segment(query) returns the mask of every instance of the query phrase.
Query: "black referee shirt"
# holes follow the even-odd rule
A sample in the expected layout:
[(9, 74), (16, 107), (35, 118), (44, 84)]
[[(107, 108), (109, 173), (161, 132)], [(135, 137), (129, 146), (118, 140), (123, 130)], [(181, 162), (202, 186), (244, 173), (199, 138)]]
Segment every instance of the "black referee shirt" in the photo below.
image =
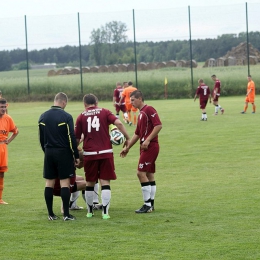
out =
[(45, 112), (40, 116), (38, 124), (39, 126), (39, 133), (40, 143), (43, 151), (45, 151), (45, 148), (66, 148), (71, 149), (74, 155), (75, 159), (78, 159), (79, 157), (76, 140), (74, 132), (74, 125), (72, 116), (68, 113), (64, 111), (61, 107), (57, 106), (52, 106), (49, 110)]

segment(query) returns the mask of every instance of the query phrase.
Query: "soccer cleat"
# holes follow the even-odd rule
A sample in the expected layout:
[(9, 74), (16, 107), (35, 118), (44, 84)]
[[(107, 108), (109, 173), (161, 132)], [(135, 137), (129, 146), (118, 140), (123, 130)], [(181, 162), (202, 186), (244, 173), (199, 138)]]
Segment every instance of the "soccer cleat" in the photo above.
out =
[(222, 108), (221, 110), (221, 114), (223, 114), (224, 113), (224, 109)]
[(94, 215), (94, 213), (87, 213), (86, 217), (88, 218), (92, 218)]
[(243, 111), (239, 113), (244, 114), (245, 114), (245, 111)]
[(129, 126), (133, 125), (132, 124), (132, 122), (129, 122)]
[(97, 203), (93, 203), (93, 208), (91, 209), (95, 210), (99, 210), (102, 209), (102, 204)]
[(76, 205), (71, 207), (68, 209), (73, 210), (82, 210), (84, 208), (77, 205)]
[(200, 121), (204, 121), (204, 118), (201, 118)]
[(76, 219), (73, 215), (69, 214), (68, 216), (64, 216), (63, 219), (65, 221), (75, 220)]
[(54, 214), (54, 215), (51, 216), (51, 215), (48, 216), (48, 220), (52, 221), (55, 220), (59, 219), (59, 217)]
[(253, 114), (255, 114), (254, 110), (252, 113)]
[(214, 113), (213, 115), (217, 116), (218, 114), (219, 113)]
[(9, 204), (1, 199), (0, 202), (0, 204), (5, 205)]
[(134, 213), (148, 213), (152, 212), (152, 207), (145, 204), (139, 209), (134, 211), (136, 212)]
[(102, 219), (106, 220), (111, 218), (110, 217), (108, 214), (107, 214), (103, 214)]

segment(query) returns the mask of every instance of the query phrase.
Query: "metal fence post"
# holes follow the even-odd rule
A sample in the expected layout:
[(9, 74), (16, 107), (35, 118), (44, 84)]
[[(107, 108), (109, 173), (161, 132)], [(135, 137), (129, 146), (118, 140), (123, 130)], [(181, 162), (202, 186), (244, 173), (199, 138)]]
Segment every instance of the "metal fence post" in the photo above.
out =
[(27, 86), (28, 96), (30, 93), (30, 88), (29, 73), (29, 67), (28, 52), (28, 47), (27, 32), (27, 25), (26, 14), (25, 16), (25, 32), (26, 48), (26, 54), (27, 70)]

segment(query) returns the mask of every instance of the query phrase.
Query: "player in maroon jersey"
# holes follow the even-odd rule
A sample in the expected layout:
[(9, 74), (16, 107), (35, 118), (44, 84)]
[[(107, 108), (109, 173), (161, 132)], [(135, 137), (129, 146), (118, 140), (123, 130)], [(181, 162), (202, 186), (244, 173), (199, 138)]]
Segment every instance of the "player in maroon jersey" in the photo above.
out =
[(194, 97), (194, 102), (195, 102), (198, 95), (200, 98), (200, 108), (202, 111), (202, 116), (201, 121), (207, 121), (206, 107), (207, 105), (208, 99), (210, 99), (210, 104), (211, 102), (211, 95), (209, 87), (204, 83), (203, 79), (199, 79), (198, 84), (199, 82), (199, 85), (197, 89), (196, 93)]
[(83, 99), (85, 110), (77, 117), (75, 128), (75, 134), (78, 144), (83, 133), (84, 137), (83, 144), (84, 168), (86, 181), (86, 200), (88, 212), (86, 217), (91, 218), (93, 215), (93, 205), (94, 185), (99, 178), (101, 186), (101, 196), (103, 208), (102, 209), (102, 219), (110, 219), (108, 212), (110, 204), (111, 195), (110, 184), (110, 180), (115, 180), (116, 178), (112, 145), (110, 141), (109, 126), (110, 124), (114, 124), (123, 134), (125, 136), (126, 140), (124, 145), (128, 145), (129, 140), (129, 136), (124, 126), (120, 120), (108, 110), (97, 106), (98, 101), (96, 96), (92, 94), (86, 94)]
[(218, 110), (220, 110), (222, 115), (224, 112), (224, 110), (218, 102), (220, 96), (221, 90), (221, 84), (220, 80), (215, 76), (217, 75), (212, 75), (211, 77), (214, 82), (215, 82), (214, 87), (212, 94), (213, 105), (215, 106), (215, 111), (214, 115), (218, 115)]
[(124, 98), (119, 106), (119, 102), (121, 98), (121, 93), (123, 92), (124, 88), (122, 87), (120, 82), (117, 82), (116, 84), (116, 88), (114, 89), (113, 96), (113, 104), (115, 108), (116, 112), (116, 117), (119, 118), (119, 112), (121, 111), (123, 112), (123, 116), (124, 120), (128, 123), (128, 116), (125, 105)]
[[(70, 177), (70, 183), (69, 188), (70, 186), (70, 191), (71, 195), (69, 205), (70, 210), (80, 210), (84, 208), (77, 205), (77, 200), (80, 195), (80, 191), (85, 190), (86, 184), (86, 183), (83, 177), (75, 174), (74, 175)], [(60, 182), (59, 178), (56, 178), (53, 190), (53, 195), (56, 196), (60, 196), (61, 189)], [(63, 206), (62, 204), (61, 207), (61, 212), (64, 213)], [(83, 199), (85, 199), (84, 196)]]
[(121, 157), (125, 157), (129, 151), (132, 146), (140, 139), (140, 155), (138, 164), (137, 175), (141, 185), (142, 193), (144, 202), (143, 206), (139, 209), (134, 212), (139, 213), (146, 213), (150, 212), (154, 210), (154, 201), (156, 190), (156, 186), (154, 174), (155, 172), (155, 162), (159, 153), (158, 134), (162, 128), (162, 124), (158, 115), (157, 111), (152, 107), (145, 104), (144, 101), (142, 92), (138, 90), (134, 90), (130, 95), (131, 104), (136, 108), (140, 110), (138, 117), (136, 130), (128, 146), (124, 147), (120, 154)]

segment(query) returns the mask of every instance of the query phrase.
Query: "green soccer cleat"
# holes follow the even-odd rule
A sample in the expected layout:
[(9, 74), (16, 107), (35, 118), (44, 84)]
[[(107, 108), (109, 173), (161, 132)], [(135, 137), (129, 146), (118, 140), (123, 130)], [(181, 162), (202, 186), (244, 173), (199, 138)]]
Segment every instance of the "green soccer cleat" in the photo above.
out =
[(94, 213), (87, 213), (86, 217), (88, 218), (92, 218), (94, 215)]
[(102, 219), (106, 219), (104, 220), (110, 219), (110, 216), (107, 214), (103, 214)]

